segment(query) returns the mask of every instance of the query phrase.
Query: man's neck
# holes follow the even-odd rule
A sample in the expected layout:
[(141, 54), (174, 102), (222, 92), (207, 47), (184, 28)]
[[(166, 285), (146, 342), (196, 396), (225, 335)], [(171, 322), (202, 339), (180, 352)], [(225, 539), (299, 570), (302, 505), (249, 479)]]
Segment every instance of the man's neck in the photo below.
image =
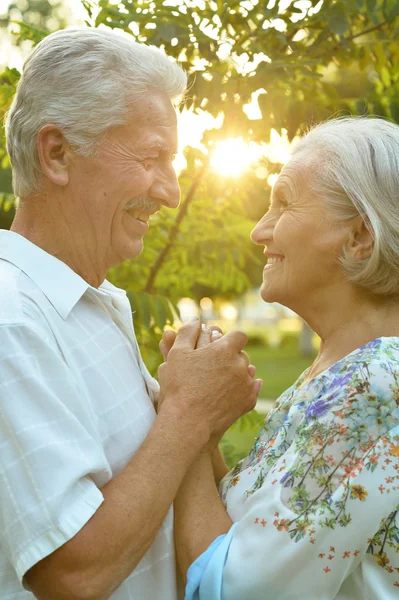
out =
[(94, 255), (87, 236), (79, 235), (79, 224), (61, 212), (56, 202), (52, 204), (41, 197), (37, 196), (20, 201), (15, 217), (10, 230), (24, 237), (34, 244), (63, 262), (67, 265), (93, 287), (99, 287), (106, 277), (106, 269), (101, 269), (94, 259)]

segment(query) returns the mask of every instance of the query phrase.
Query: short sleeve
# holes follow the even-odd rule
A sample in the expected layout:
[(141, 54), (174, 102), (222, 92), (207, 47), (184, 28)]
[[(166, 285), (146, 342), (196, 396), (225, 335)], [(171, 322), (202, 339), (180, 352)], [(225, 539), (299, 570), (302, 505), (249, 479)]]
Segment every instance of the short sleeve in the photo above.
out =
[(22, 582), (24, 574), (35, 564), (71, 539), (89, 520), (104, 500), (98, 484), (107, 482), (111, 473), (100, 443), (94, 434), (93, 424), (77, 385), (54, 340), (35, 323), (0, 325), (0, 545)]

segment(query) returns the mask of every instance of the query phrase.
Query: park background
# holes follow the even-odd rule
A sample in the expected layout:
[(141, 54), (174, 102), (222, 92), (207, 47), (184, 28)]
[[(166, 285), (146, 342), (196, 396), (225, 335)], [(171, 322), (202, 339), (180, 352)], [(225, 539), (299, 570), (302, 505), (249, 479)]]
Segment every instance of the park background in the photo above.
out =
[[(181, 207), (176, 211), (165, 209), (153, 217), (142, 256), (110, 270), (108, 279), (127, 290), (132, 307), (136, 332), (145, 362), (154, 375), (161, 360), (158, 343), (165, 327), (174, 327), (194, 315), (227, 331), (236, 327), (248, 333), (248, 351), (264, 384), (257, 410), (241, 419), (225, 436), (221, 446), (230, 465), (247, 451), (273, 402), (313, 360), (320, 340), (298, 316), (278, 304), (265, 305), (258, 296), (265, 260), (260, 249), (249, 241), (250, 230), (268, 208), (271, 189), (296, 137), (316, 123), (334, 116), (375, 114), (399, 122), (399, 0), (208, 0), (0, 0), (0, 115), (2, 119), (12, 100), (25, 57), (34, 45), (50, 32), (67, 27), (109, 27), (133, 36), (137, 41), (156, 45), (182, 64), (189, 76), (189, 89), (180, 109), (180, 143), (175, 163), (182, 191)], [(4, 129), (0, 134), (0, 228), (9, 228), (15, 210), (10, 166), (5, 147)]]

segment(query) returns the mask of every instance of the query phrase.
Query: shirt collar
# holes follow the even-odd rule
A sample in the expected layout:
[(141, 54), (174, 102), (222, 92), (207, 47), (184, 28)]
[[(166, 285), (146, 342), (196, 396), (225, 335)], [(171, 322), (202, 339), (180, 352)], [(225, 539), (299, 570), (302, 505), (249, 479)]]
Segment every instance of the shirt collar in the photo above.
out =
[(54, 256), (49, 254), (45, 251), (17, 233), (6, 230), (0, 230), (0, 258), (13, 264), (26, 274), (41, 290), (59, 314), (65, 320), (87, 289), (92, 287), (68, 266)]

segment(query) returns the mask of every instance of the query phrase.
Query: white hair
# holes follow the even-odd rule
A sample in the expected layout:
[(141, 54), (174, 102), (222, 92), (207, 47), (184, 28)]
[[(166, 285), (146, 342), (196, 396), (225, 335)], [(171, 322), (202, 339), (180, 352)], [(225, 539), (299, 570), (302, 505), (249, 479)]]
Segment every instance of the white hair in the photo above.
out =
[(60, 30), (43, 39), (34, 49), (24, 64), (23, 73), (6, 119), (6, 131), (7, 149), (13, 169), (13, 182), (14, 192), (17, 197), (23, 197), (40, 190), (42, 173), (37, 150), (37, 134), (45, 124), (54, 124), (60, 128), (76, 153), (87, 156), (93, 153), (110, 127), (125, 124), (129, 119), (128, 111), (132, 104), (150, 92), (162, 92), (175, 104), (184, 94), (187, 83), (187, 77), (184, 71), (158, 48), (135, 42), (130, 35), (104, 29), (85, 28)]
[(327, 210), (336, 220), (345, 220), (361, 214), (374, 240), (374, 247), (370, 257), (361, 261), (351, 258), (345, 250), (340, 260), (347, 278), (373, 294), (394, 296), (399, 294), (399, 126), (382, 118), (362, 117), (347, 117), (327, 121), (313, 128), (294, 146), (292, 157), (305, 164), (309, 178), (310, 189), (316, 196), (324, 201)]

